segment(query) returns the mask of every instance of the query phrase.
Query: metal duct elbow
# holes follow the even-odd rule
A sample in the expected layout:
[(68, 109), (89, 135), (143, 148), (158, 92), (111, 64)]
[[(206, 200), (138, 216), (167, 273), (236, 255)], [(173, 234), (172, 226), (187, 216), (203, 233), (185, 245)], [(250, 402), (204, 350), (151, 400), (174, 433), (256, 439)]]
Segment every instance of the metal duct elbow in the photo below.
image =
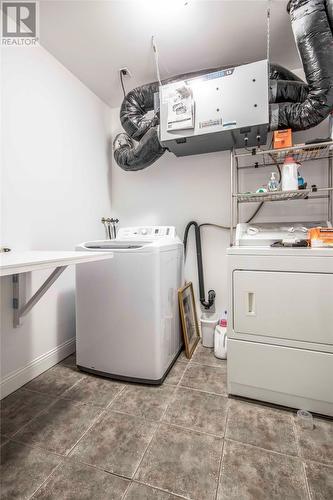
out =
[(291, 103), (285, 102), (270, 105), (270, 130), (290, 128), (295, 131), (308, 129), (315, 126), (327, 117), (333, 108), (333, 38), (326, 8), (331, 4), (331, 0), (292, 0), (289, 4), (292, 27), (295, 39), (303, 65), (304, 71), (308, 85), (308, 91), (306, 99), (302, 102)]

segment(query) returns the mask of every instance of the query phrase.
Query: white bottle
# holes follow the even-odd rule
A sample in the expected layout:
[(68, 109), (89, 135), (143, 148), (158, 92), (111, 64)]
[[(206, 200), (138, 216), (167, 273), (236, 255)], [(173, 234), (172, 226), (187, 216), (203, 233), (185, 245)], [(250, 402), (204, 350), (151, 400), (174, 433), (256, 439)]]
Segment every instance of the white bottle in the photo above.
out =
[(282, 191), (298, 190), (298, 171), (299, 163), (296, 162), (292, 156), (285, 157), (284, 163), (282, 167)]
[(215, 329), (214, 338), (214, 356), (220, 359), (227, 359), (227, 321), (226, 319), (222, 319), (216, 327)]
[(272, 172), (271, 175), (271, 177), (268, 183), (268, 191), (278, 191), (279, 186), (279, 182), (278, 181), (275, 177), (276, 173), (274, 172)]

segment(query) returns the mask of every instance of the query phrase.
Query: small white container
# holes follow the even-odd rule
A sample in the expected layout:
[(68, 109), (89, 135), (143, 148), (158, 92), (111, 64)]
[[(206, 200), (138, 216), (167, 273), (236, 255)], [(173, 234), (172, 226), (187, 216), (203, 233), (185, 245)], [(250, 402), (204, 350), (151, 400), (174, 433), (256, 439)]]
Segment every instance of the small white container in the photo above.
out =
[(291, 155), (285, 158), (284, 163), (282, 167), (282, 191), (298, 190), (298, 169), (300, 165), (298, 162), (297, 163)]
[(202, 315), (200, 321), (201, 327), (202, 341), (202, 345), (205, 347), (214, 347), (214, 334), (215, 328), (218, 323), (218, 319), (215, 313), (213, 314), (212, 314), (207, 313)]
[(220, 359), (227, 359), (227, 328), (226, 326), (222, 326), (218, 324), (215, 329), (214, 338), (214, 356)]
[(300, 428), (301, 428), (305, 430), (312, 430), (314, 429), (314, 425), (313, 418), (312, 414), (306, 410), (301, 409), (297, 411), (297, 422)]

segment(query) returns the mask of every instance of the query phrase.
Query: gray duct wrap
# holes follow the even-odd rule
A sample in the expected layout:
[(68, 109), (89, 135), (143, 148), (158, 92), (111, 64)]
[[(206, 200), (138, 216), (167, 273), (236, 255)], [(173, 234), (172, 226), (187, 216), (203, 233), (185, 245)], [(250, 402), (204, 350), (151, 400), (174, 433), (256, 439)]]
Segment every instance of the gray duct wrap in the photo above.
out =
[[(333, 11), (333, 0), (291, 0), (288, 5), (295, 39), (300, 55), (306, 77), (307, 84), (290, 71), (278, 65), (270, 64), (270, 130), (290, 128), (294, 130), (304, 130), (320, 123), (330, 112), (333, 108), (333, 39), (332, 35)], [(146, 114), (154, 110), (154, 94), (158, 92), (158, 81), (134, 89), (125, 96), (120, 111), (120, 119), (125, 132), (117, 135), (114, 141), (114, 156), (118, 165), (125, 170), (132, 171), (144, 169), (153, 163), (164, 154), (165, 150), (159, 141), (158, 133), (159, 116), (157, 112), (152, 118), (148, 119)], [(177, 76), (161, 82), (168, 83), (179, 80), (183, 80), (225, 68), (221, 67)]]
[(326, 9), (327, 15), (331, 30), (333, 33), (333, 0), (326, 0)]
[(282, 101), (278, 104), (271, 104), (270, 109), (271, 113), (270, 122), (270, 130), (290, 128), (294, 130), (304, 130), (316, 126), (327, 117), (333, 108), (333, 38), (328, 15), (328, 9), (332, 14), (332, 0), (290, 0), (289, 5), (292, 28), (301, 59), (308, 86), (308, 93), (305, 100), (290, 104)]

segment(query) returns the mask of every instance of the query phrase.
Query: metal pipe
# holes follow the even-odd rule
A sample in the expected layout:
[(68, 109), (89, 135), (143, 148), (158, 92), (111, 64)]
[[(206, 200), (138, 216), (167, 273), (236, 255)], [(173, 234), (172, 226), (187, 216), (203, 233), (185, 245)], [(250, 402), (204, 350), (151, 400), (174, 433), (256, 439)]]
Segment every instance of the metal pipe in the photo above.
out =
[(234, 184), (233, 180), (234, 172), (234, 150), (233, 148), (230, 152), (230, 246), (233, 246), (233, 238), (234, 218)]
[(116, 235), (117, 229), (115, 225), (119, 223), (119, 219), (109, 218), (104, 218), (104, 216), (101, 220), (105, 228), (106, 234), (106, 239), (110, 240), (115, 239), (116, 239)]

